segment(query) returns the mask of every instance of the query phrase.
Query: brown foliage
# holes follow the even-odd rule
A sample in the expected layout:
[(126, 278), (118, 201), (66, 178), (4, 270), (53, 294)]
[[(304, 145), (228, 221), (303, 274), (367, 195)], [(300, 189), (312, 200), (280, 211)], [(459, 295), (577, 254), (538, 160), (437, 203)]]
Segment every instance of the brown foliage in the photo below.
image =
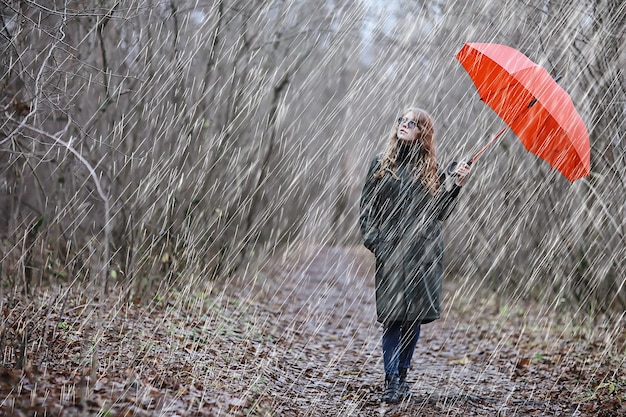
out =
[[(81, 288), (41, 292), (28, 303), (8, 300), (3, 302), (2, 365), (0, 372), (1, 411), (7, 414), (69, 416), (99, 413), (114, 416), (185, 415), (213, 416), (238, 415), (328, 416), (335, 415), (459, 415), (470, 416), (619, 415), (625, 411), (626, 391), (623, 321), (587, 325), (570, 315), (557, 314), (538, 305), (509, 304), (497, 311), (493, 302), (482, 293), (451, 285), (447, 287), (443, 320), (424, 326), (409, 376), (413, 397), (395, 407), (380, 406), (383, 376), (380, 354), (380, 327), (375, 322), (374, 293), (370, 255), (361, 250), (306, 247), (273, 261), (254, 282), (248, 277), (228, 286), (228, 291), (215, 287), (207, 292), (162, 293), (150, 302), (138, 304), (113, 297), (98, 301), (87, 298)], [(93, 360), (91, 348), (96, 350), (97, 360)]]

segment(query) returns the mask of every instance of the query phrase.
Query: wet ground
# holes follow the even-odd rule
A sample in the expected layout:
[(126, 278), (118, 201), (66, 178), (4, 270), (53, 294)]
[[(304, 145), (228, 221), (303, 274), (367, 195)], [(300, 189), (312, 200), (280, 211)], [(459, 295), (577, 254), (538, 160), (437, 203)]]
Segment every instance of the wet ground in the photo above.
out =
[(380, 404), (383, 379), (380, 340), (382, 330), (375, 317), (372, 256), (362, 248), (307, 247), (275, 258), (260, 273), (202, 291), (172, 288), (146, 300), (128, 300), (122, 292), (97, 301), (77, 283), (70, 287), (44, 288), (26, 299), (13, 295), (3, 298), (3, 325), (0, 339), (3, 355), (0, 370), (0, 415), (21, 416), (238, 416), (366, 416), (626, 416), (626, 339), (623, 321), (598, 321), (592, 325), (577, 322), (566, 314), (537, 304), (503, 303), (508, 297), (479, 292), (468, 280), (446, 280), (442, 319), (424, 326), (409, 375), (413, 396), (398, 405)]
[[(626, 376), (624, 369), (623, 340), (605, 340), (603, 346), (595, 345), (594, 362), (587, 362), (587, 355), (594, 350), (593, 343), (580, 335), (566, 334), (568, 324), (559, 324), (556, 317), (547, 317), (538, 306), (494, 306), (494, 301), (467, 293), (467, 289), (456, 290), (453, 285), (446, 285), (443, 319), (424, 326), (409, 375), (413, 395), (401, 404), (390, 406), (380, 404), (383, 380), (380, 338), (382, 330), (375, 317), (372, 257), (363, 249), (311, 248), (298, 259), (293, 258), (273, 268), (272, 284), (257, 298), (275, 307), (273, 318), (279, 338), (290, 348), (283, 352), (278, 379), (272, 382), (264, 394), (273, 399), (271, 408), (279, 415), (340, 416), (393, 416), (462, 415), (466, 416), (589, 415), (620, 415), (626, 408), (623, 395)], [(596, 403), (598, 387), (610, 380), (620, 385), (622, 398), (615, 396), (613, 403)]]

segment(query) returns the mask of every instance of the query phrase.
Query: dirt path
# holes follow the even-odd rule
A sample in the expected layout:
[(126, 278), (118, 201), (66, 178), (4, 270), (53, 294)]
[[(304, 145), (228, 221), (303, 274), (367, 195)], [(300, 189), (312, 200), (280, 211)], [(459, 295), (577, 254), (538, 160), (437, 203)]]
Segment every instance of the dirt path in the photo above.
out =
[[(278, 415), (319, 416), (397, 416), (460, 415), (469, 416), (588, 415), (620, 415), (626, 408), (624, 402), (624, 357), (609, 355), (613, 340), (593, 353), (589, 340), (566, 340), (560, 328), (542, 313), (519, 308), (514, 311), (497, 311), (484, 300), (472, 300), (447, 287), (444, 304), (447, 310), (441, 320), (423, 327), (409, 376), (414, 396), (398, 406), (382, 406), (379, 402), (383, 378), (380, 344), (381, 329), (375, 318), (374, 293), (370, 254), (359, 249), (313, 248), (299, 260), (284, 263), (274, 270), (272, 284), (258, 298), (276, 309), (272, 318), (279, 331), (278, 346), (289, 347), (281, 352), (275, 380), (268, 383), (265, 393), (272, 399), (268, 407)], [(597, 394), (609, 380), (621, 385), (621, 396), (609, 405)], [(596, 362), (589, 361), (589, 354), (594, 354)]]

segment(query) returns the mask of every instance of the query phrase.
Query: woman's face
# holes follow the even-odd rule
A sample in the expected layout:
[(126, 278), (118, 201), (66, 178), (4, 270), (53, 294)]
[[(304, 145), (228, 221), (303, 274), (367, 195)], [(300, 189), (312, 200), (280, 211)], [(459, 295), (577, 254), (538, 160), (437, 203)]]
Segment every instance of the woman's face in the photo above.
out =
[(402, 115), (398, 121), (397, 131), (396, 135), (400, 141), (408, 144), (413, 143), (417, 140), (418, 135), (417, 122), (417, 115), (415, 115), (413, 111), (408, 111), (406, 114)]

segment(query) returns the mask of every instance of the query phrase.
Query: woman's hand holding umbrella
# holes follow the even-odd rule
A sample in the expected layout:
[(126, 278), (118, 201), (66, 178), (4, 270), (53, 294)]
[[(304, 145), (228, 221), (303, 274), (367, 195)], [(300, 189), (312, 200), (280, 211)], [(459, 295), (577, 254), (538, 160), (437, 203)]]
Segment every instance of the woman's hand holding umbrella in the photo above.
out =
[(458, 163), (453, 172), (455, 176), (455, 184), (458, 186), (462, 186), (469, 175), (471, 171), (471, 167), (468, 163), (464, 162), (459, 162), (461, 163)]

